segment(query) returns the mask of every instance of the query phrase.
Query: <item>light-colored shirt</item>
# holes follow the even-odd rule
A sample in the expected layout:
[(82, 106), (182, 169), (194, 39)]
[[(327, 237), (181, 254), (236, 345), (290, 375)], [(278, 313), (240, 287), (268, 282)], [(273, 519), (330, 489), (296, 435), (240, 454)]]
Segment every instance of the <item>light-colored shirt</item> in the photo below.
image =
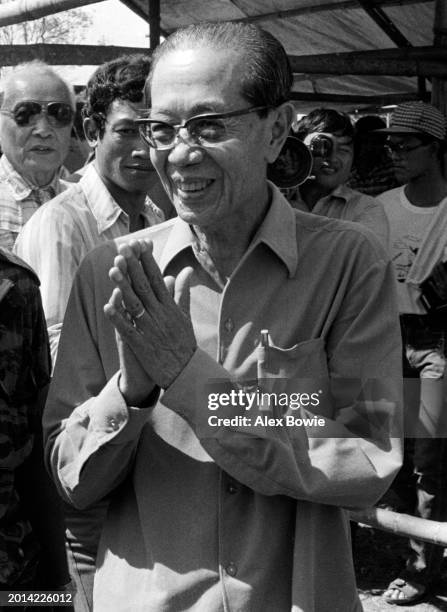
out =
[[(82, 508), (108, 497), (110, 504), (99, 547), (94, 590), (94, 611), (175, 612), (223, 612), (227, 610), (242, 612), (357, 612), (362, 610), (356, 593), (347, 514), (343, 507), (371, 506), (386, 490), (400, 464), (400, 441), (390, 415), (399, 414), (401, 389), (401, 346), (391, 264), (379, 242), (361, 226), (295, 211), (274, 187), (271, 207), (245, 254), (222, 291), (195, 257), (195, 236), (188, 225), (178, 218), (132, 236), (153, 239), (155, 256), (164, 275), (177, 276), (185, 266), (191, 266), (191, 317), (199, 349), (152, 410), (127, 406), (117, 386), (118, 360), (114, 332), (102, 311), (114, 287), (107, 274), (122, 238), (98, 247), (85, 258), (76, 276), (67, 309), (56, 366), (44, 417), (47, 459), (63, 498)], [(266, 390), (316, 392), (319, 405), (314, 410), (325, 417), (323, 429), (306, 424), (285, 426), (209, 426), (209, 416), (229, 417), (231, 406), (209, 409), (210, 391), (229, 391), (236, 380), (243, 390), (257, 380)], [(269, 329), (270, 347), (260, 349), (259, 340), (263, 329)], [(314, 417), (308, 410), (280, 408), (289, 415)]]
[(389, 221), (390, 227), (390, 243), (391, 255), (394, 266), (397, 285), (397, 289), (399, 312), (407, 314), (426, 314), (426, 310), (420, 301), (419, 294), (405, 282), (412, 266), (428, 228), (438, 207), (426, 207), (414, 206), (405, 195), (404, 186), (385, 192), (379, 197)]
[(296, 191), (290, 203), (295, 208), (302, 211), (333, 218), (355, 222), (359, 223), (373, 231), (377, 238), (387, 247), (389, 238), (389, 230), (387, 218), (380, 203), (374, 198), (354, 190), (345, 185), (339, 185), (333, 192), (317, 201), (311, 211), (301, 197), (298, 188)]
[[(101, 243), (129, 233), (129, 217), (115, 201), (100, 178), (94, 165), (90, 164), (79, 183), (73, 185), (66, 191), (40, 208), (24, 228), (17, 241), (15, 250), (36, 272), (40, 279), (42, 299), (48, 329), (53, 365), (56, 359), (58, 343), (64, 315), (74, 275), (82, 259), (88, 252)], [(147, 197), (141, 215), (146, 228), (161, 222), (165, 219), (162, 211)]]
[(60, 178), (58, 173), (50, 184), (44, 187), (38, 187), (32, 184), (19, 174), (4, 155), (0, 159), (0, 246), (11, 251), (18, 235), (22, 228), (42, 204), (53, 198), (68, 188), (69, 184)]

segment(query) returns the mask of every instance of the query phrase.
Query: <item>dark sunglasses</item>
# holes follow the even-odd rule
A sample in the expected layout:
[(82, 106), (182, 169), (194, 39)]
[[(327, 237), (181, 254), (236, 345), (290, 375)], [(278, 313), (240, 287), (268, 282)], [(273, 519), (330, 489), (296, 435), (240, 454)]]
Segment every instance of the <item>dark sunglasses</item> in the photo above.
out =
[(54, 127), (64, 127), (70, 125), (74, 117), (74, 111), (69, 104), (61, 102), (39, 102), (31, 100), (18, 102), (13, 109), (0, 109), (1, 113), (11, 116), (17, 125), (22, 127), (34, 124), (37, 120), (38, 116), (44, 112), (50, 125)]

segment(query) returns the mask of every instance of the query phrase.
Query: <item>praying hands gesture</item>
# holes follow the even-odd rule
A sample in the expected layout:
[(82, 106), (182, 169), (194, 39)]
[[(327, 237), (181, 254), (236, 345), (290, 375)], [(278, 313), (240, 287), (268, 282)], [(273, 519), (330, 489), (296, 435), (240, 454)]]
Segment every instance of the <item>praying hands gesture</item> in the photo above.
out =
[(120, 364), (120, 373), (119, 386), (127, 405), (140, 406), (156, 387), (167, 388), (184, 368), (193, 355), (197, 345), (189, 315), (189, 281), (191, 269), (186, 267), (176, 278), (170, 277), (164, 279), (152, 255), (152, 242), (143, 240), (134, 240), (120, 246), (109, 274), (110, 278), (116, 285), (108, 302), (104, 307), (104, 313), (115, 328)]

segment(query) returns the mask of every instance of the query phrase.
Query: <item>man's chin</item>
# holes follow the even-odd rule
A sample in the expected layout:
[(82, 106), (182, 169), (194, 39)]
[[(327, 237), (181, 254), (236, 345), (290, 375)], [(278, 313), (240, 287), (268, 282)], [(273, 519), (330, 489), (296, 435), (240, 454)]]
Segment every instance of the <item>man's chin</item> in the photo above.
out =
[(405, 170), (401, 169), (403, 170), (394, 169), (394, 175), (396, 180), (400, 183), (406, 183), (409, 181), (410, 177), (408, 173)]
[(36, 175), (43, 173), (53, 176), (58, 172), (62, 165), (58, 159), (56, 164), (54, 160), (45, 160), (45, 162), (41, 160), (37, 162), (33, 160), (30, 160), (26, 163), (25, 163), (19, 173), (26, 177), (32, 178)]
[(197, 206), (192, 206), (181, 201), (182, 200), (174, 199), (174, 206), (178, 215), (182, 220), (190, 225), (194, 225), (200, 227), (206, 228), (214, 217), (209, 205)]

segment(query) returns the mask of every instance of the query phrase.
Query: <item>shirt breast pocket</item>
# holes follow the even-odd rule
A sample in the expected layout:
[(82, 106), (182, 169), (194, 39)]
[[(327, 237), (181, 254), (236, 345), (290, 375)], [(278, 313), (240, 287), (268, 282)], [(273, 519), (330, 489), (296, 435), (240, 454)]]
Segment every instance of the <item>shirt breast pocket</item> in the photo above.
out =
[[(313, 406), (318, 406), (322, 409), (326, 399), (330, 397), (330, 391), (326, 352), (323, 339), (319, 338), (299, 343), (288, 348), (281, 348), (270, 342), (268, 346), (259, 345), (257, 362), (258, 382), (258, 388), (265, 393), (273, 394), (269, 401), (274, 401), (278, 405), (280, 399), (283, 399), (285, 410), (280, 411), (283, 413), (287, 410), (286, 405), (290, 407), (291, 402), (297, 403), (300, 407), (312, 409)], [(299, 403), (295, 398), (300, 398)], [(327, 411), (323, 409), (320, 413)]]

